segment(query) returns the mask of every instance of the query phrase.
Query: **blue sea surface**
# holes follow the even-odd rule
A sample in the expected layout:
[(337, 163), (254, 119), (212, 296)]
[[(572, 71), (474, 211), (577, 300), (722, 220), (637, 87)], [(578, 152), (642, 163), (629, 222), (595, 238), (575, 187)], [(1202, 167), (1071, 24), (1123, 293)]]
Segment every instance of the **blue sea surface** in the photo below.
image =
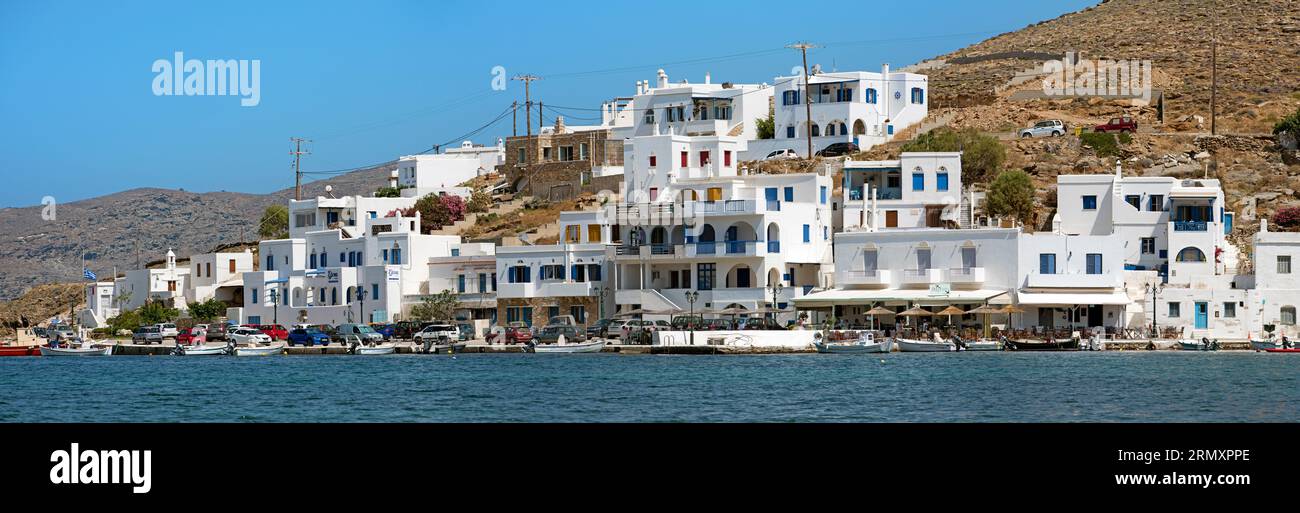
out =
[(727, 355), (723, 356), (466, 354), (449, 355), (223, 357), (120, 356), (101, 358), (0, 357), (0, 422), (1250, 422), (1300, 422), (1300, 356), (1246, 352), (1006, 353), (919, 353), (876, 355)]

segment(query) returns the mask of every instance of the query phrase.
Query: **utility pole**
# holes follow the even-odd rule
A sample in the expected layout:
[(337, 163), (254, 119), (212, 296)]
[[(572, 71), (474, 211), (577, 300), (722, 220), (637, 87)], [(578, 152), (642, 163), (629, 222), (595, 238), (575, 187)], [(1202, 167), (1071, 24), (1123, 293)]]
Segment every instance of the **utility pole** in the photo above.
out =
[(517, 137), (517, 114), (518, 102), (516, 101), (512, 103), (512, 137)]
[(526, 141), (527, 145), (525, 166), (530, 168), (533, 154), (531, 135), (531, 108), (530, 85), (532, 81), (539, 80), (541, 77), (529, 74), (517, 75), (512, 80), (524, 81), (525, 86), (525, 92), (526, 100), (525, 104), (526, 110)]
[(301, 201), (302, 173), (300, 169), (300, 159), (302, 155), (311, 154), (302, 150), (302, 143), (311, 141), (303, 138), (293, 137), (289, 140), (295, 144), (294, 150), (289, 153), (294, 156), (295, 184), (295, 200)]
[[(1216, 102), (1217, 90), (1217, 28), (1213, 19), (1213, 14), (1212, 12), (1211, 21), (1212, 40), (1211, 45), (1212, 71), (1211, 98), (1211, 135), (1217, 135), (1217, 130), (1216, 122), (1217, 120), (1217, 106)], [(1217, 1), (1213, 5), (1213, 9), (1217, 11)]]
[(811, 106), (810, 100), (811, 92), (811, 87), (806, 55), (807, 49), (816, 47), (815, 45), (805, 42), (799, 42), (787, 46), (787, 48), (797, 49), (801, 51), (803, 68), (804, 88), (804, 101), (806, 109), (806, 122), (807, 152), (806, 157), (810, 159), (813, 157)]

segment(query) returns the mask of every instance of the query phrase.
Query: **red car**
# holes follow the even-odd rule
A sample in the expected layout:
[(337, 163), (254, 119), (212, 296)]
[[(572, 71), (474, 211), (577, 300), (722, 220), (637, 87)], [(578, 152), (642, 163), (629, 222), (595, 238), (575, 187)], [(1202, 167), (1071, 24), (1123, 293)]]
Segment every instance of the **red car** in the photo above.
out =
[(522, 322), (510, 322), (505, 329), (505, 339), (507, 344), (513, 344), (517, 343), (522, 344), (527, 343), (533, 339), (530, 327)]
[(254, 328), (259, 330), (263, 333), (270, 337), (273, 341), (278, 340), (288, 340), (288, 332), (282, 325), (268, 325), (264, 324), (262, 325), (255, 325)]
[(1131, 116), (1123, 116), (1110, 119), (1107, 123), (1095, 126), (1094, 131), (1099, 133), (1112, 132), (1125, 132), (1134, 133), (1137, 129), (1137, 123)]
[(187, 329), (180, 330), (176, 338), (176, 343), (182, 345), (191, 345), (206, 342), (206, 333), (201, 330), (195, 330), (191, 328), (185, 328)]

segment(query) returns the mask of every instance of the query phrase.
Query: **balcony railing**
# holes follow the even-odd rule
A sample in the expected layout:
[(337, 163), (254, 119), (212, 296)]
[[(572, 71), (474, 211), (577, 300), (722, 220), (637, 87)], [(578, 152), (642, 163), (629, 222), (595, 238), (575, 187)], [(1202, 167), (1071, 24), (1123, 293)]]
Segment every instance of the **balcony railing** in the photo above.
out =
[(780, 241), (768, 241), (767, 246), (767, 253), (780, 253)]
[(727, 254), (741, 254), (752, 253), (755, 245), (757, 241), (726, 241)]
[(716, 242), (712, 241), (702, 241), (696, 243), (696, 254), (705, 254), (709, 255), (716, 254)]
[(1174, 227), (1175, 231), (1196, 231), (1200, 232), (1207, 231), (1207, 221), (1174, 221)]
[(673, 254), (673, 245), (670, 243), (659, 243), (655, 244), (651, 244), (651, 255), (668, 255)]
[(781, 201), (777, 200), (766, 200), (766, 207), (768, 211), (781, 211)]

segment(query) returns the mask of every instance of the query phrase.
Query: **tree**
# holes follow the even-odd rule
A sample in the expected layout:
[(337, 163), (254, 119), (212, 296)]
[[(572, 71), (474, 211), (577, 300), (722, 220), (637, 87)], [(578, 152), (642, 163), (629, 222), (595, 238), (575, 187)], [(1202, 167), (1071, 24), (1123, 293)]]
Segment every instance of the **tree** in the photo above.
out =
[(770, 112), (768, 118), (759, 118), (754, 121), (758, 139), (773, 139), (775, 136), (775, 127), (774, 114)]
[(903, 145), (901, 150), (907, 152), (945, 152), (962, 151), (962, 180), (968, 183), (980, 183), (989, 181), (1002, 167), (1006, 158), (1005, 148), (995, 137), (984, 134), (973, 128), (956, 131), (949, 128), (939, 128), (926, 133)]
[(215, 298), (210, 298), (208, 300), (190, 305), (189, 310), (191, 316), (199, 321), (208, 322), (215, 320), (220, 317), (225, 313), (227, 307), (226, 303)]
[(156, 300), (150, 300), (138, 309), (138, 313), (141, 325), (149, 325), (173, 321), (179, 316), (179, 311), (175, 308), (166, 306), (162, 301)]
[(1032, 219), (1034, 208), (1034, 187), (1028, 174), (1021, 170), (1013, 170), (1000, 172), (990, 185), (985, 200), (985, 208), (987, 213), (992, 216), (1005, 217), (1012, 217), (1028, 224)]
[(411, 308), (411, 316), (415, 321), (450, 320), (454, 314), (459, 302), (457, 294), (450, 290), (446, 289), (434, 295), (424, 297), (420, 303)]
[(374, 197), (381, 198), (396, 198), (401, 196), (401, 192), (402, 187), (388, 187), (384, 186), (376, 190)]
[(474, 190), (466, 207), (467, 211), (471, 213), (481, 213), (486, 212), (491, 208), (492, 202), (491, 197), (482, 187)]
[(143, 325), (138, 310), (127, 310), (119, 313), (118, 315), (108, 319), (107, 322), (109, 326), (114, 333), (121, 330), (133, 330)]
[(1300, 136), (1300, 108), (1297, 108), (1296, 112), (1285, 117), (1275, 124), (1273, 131), (1273, 135), (1279, 135), (1284, 132), (1286, 132), (1296, 136)]
[(258, 233), (261, 238), (266, 239), (281, 239), (288, 238), (289, 221), (288, 218), (288, 210), (286, 206), (277, 204), (267, 207), (264, 212), (259, 223)]
[(463, 219), (466, 211), (465, 201), (460, 197), (455, 195), (446, 195), (430, 194), (418, 199), (414, 207), (421, 215), (421, 233), (427, 233), (432, 232)]
[(1280, 227), (1293, 230), (1300, 226), (1300, 207), (1296, 206), (1289, 206), (1277, 210), (1273, 219), (1275, 224)]

